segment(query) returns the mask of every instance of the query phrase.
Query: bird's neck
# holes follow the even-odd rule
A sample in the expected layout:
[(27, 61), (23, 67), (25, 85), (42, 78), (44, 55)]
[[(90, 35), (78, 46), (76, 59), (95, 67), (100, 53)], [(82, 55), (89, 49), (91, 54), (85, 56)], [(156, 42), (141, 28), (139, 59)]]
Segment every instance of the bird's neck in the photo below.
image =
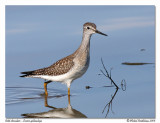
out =
[(83, 33), (83, 36), (81, 44), (79, 48), (81, 49), (79, 50), (87, 50), (88, 49), (89, 51), (90, 45), (90, 41), (91, 35)]
[(91, 34), (89, 34), (83, 33), (83, 36), (81, 44), (78, 49), (77, 49), (75, 53), (76, 55), (78, 54), (85, 53), (83, 52), (89, 53), (90, 47), (90, 42)]

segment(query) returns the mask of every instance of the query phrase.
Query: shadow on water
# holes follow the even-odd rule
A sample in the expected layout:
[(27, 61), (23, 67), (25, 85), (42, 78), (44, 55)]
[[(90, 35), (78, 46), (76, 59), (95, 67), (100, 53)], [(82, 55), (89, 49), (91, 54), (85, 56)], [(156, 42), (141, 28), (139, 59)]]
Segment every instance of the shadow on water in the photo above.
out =
[(85, 115), (75, 109), (73, 109), (70, 103), (70, 95), (68, 98), (68, 106), (65, 108), (58, 108), (48, 105), (48, 96), (43, 96), (45, 97), (44, 100), (45, 100), (44, 103), (45, 107), (47, 107), (53, 109), (46, 112), (33, 113), (29, 113), (24, 114), (20, 115), (23, 116), (25, 118), (87, 118)]

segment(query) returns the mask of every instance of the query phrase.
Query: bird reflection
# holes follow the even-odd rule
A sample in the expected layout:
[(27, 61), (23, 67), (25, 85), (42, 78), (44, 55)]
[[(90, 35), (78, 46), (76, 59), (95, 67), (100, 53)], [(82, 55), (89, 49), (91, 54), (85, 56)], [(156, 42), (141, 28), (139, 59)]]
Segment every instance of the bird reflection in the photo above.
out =
[(65, 108), (58, 108), (48, 105), (48, 98), (49, 97), (45, 96), (45, 100), (44, 104), (45, 102), (45, 107), (51, 108), (53, 110), (49, 110), (48, 112), (32, 113), (28, 113), (24, 114), (21, 115), (25, 118), (87, 118), (85, 115), (78, 111), (72, 108), (71, 104), (70, 103), (70, 96), (68, 96), (68, 106)]

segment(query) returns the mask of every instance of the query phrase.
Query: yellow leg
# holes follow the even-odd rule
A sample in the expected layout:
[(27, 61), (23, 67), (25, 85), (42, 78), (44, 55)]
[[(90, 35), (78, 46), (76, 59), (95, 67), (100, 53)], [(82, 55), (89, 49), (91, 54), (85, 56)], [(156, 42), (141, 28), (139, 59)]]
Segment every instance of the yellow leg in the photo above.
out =
[(45, 95), (45, 99), (44, 102), (45, 100), (44, 104), (46, 108), (47, 107), (55, 109), (57, 108), (49, 105), (48, 104), (48, 96)]
[(46, 94), (45, 97), (45, 107), (48, 107), (48, 99), (46, 98), (48, 98)]
[(70, 105), (70, 86), (68, 89), (68, 102)]
[(47, 84), (45, 81), (44, 85), (45, 95), (48, 96), (47, 87), (48, 82)]
[(44, 82), (44, 85), (45, 95), (48, 96), (47, 88), (47, 84), (53, 81), (46, 81), (48, 82)]
[(70, 96), (70, 88), (68, 88), (68, 96)]
[(68, 102), (70, 106), (70, 95), (68, 95)]

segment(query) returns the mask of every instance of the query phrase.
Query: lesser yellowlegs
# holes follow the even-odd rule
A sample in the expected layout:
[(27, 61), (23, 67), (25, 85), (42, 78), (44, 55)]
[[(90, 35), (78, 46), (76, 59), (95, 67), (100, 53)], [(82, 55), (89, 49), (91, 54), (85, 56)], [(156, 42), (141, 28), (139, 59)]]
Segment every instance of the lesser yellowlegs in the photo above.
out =
[(83, 36), (81, 44), (77, 50), (72, 54), (56, 62), (52, 65), (48, 67), (31, 71), (23, 72), (20, 73), (24, 74), (26, 74), (19, 77), (26, 77), (41, 78), (49, 81), (45, 82), (44, 83), (45, 94), (48, 95), (47, 88), (47, 84), (53, 81), (60, 82), (66, 84), (68, 88), (68, 95), (70, 95), (70, 86), (73, 81), (74, 80), (80, 77), (85, 73), (88, 68), (90, 59), (90, 39), (92, 34), (97, 33), (107, 36), (107, 35), (101, 32), (96, 29), (96, 25), (94, 23), (90, 23), (88, 22), (83, 25)]

